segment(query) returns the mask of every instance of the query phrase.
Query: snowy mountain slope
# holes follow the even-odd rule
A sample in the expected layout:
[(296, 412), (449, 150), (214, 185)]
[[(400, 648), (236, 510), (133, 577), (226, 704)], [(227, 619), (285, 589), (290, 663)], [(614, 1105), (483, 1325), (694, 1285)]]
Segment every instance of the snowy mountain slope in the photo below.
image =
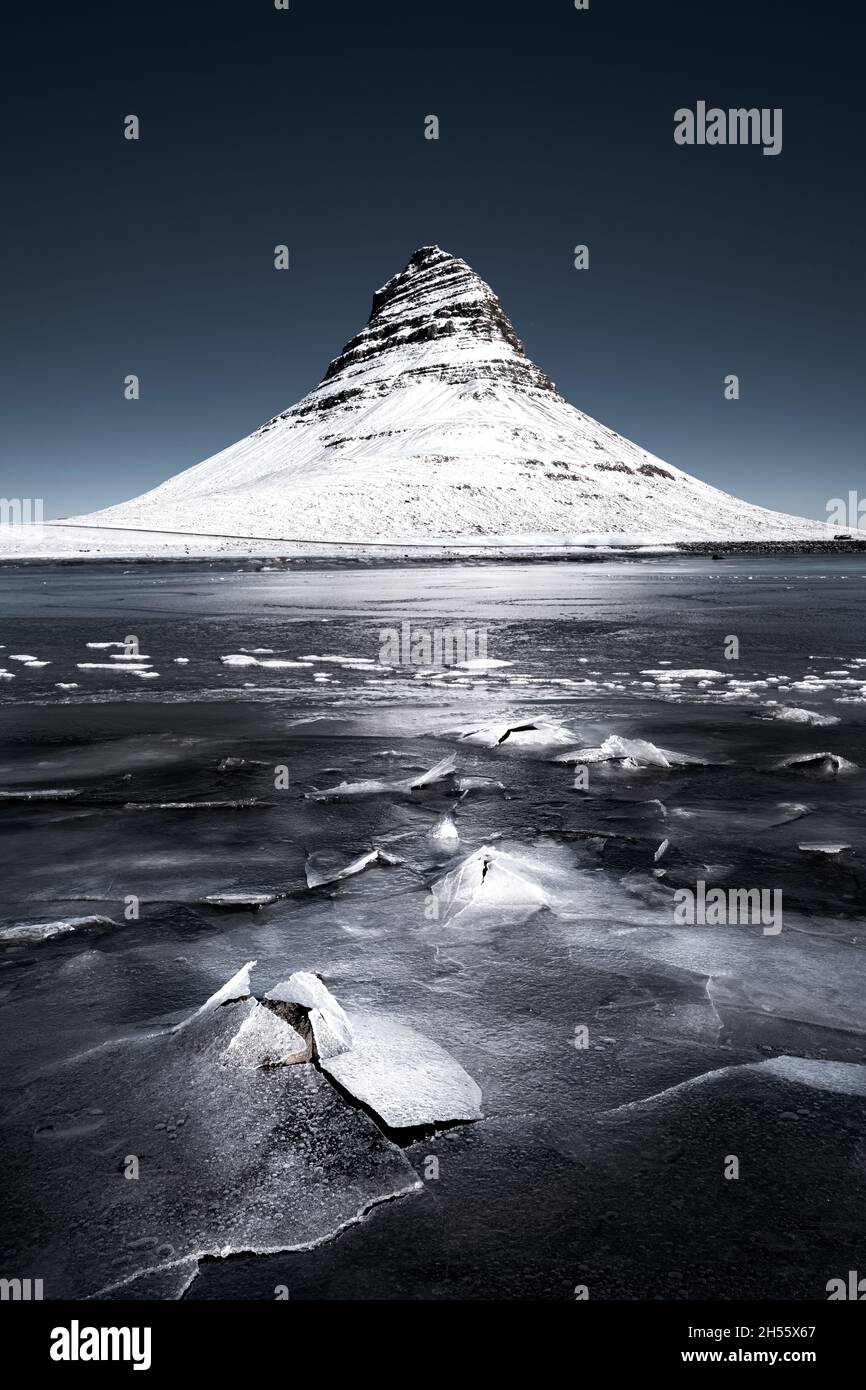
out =
[(492, 289), (462, 261), (434, 246), (418, 249), (404, 269), (376, 293), (368, 323), (331, 363), (321, 383), (302, 400), (238, 442), (135, 499), (75, 520), (95, 525), (355, 542), (541, 538), (602, 536), (655, 539), (827, 539), (834, 531), (828, 524), (772, 512), (738, 500), (660, 460), (568, 404), (526, 354)]

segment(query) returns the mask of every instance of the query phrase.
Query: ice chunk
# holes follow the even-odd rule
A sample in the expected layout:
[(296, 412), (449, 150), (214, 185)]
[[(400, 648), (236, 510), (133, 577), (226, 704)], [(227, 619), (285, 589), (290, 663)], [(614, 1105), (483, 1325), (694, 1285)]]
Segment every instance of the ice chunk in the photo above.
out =
[(235, 1001), (249, 997), (250, 993), (250, 972), (257, 962), (253, 960), (248, 962), (222, 986), (204, 1002), (188, 1022), (200, 1015), (217, 1008), (230, 1001)]
[(430, 837), (437, 842), (447, 846), (455, 846), (459, 841), (459, 833), (456, 825), (452, 817), (446, 813), (436, 821), (430, 831)]
[(256, 909), (272, 904), (278, 900), (278, 895), (273, 893), (247, 893), (239, 892), (235, 893), (227, 892), (207, 895), (203, 900), (207, 905), (232, 909), (247, 908)]
[(721, 679), (725, 678), (725, 673), (711, 668), (685, 668), (681, 669), (665, 668), (649, 668), (641, 671), (641, 674), (664, 680), (681, 680), (685, 679), (702, 680)]
[(513, 854), (488, 846), (482, 846), (462, 860), (457, 866), (433, 885), (432, 894), (436, 904), (438, 919), (451, 925), (464, 916), (502, 912), (525, 916), (543, 906), (554, 908), (555, 898), (548, 885), (543, 882), (537, 866)]
[(393, 866), (402, 862), (398, 857), (379, 847), (375, 847), (346, 864), (340, 853), (331, 850), (316, 851), (308, 856), (305, 866), (305, 874), (308, 887), (313, 888), (344, 880), (361, 872), (368, 867), (375, 864)]
[(835, 856), (847, 851), (851, 850), (852, 846), (848, 843), (840, 842), (836, 843), (814, 842), (800, 842), (798, 846), (798, 850), (805, 853), (818, 854), (828, 856)]
[(453, 756), (449, 755), (441, 760), (426, 772), (420, 776), (385, 781), (380, 779), (370, 779), (353, 783), (343, 782), (333, 787), (306, 794), (306, 799), (321, 801), (386, 794), (409, 795), (413, 792), (440, 782), (450, 781), (454, 777), (456, 765)]
[(556, 757), (557, 763), (590, 765), (595, 763), (616, 762), (623, 766), (638, 768), (654, 767), (662, 769), (683, 766), (701, 766), (706, 765), (702, 759), (659, 747), (646, 740), (625, 738), (618, 735), (611, 735), (598, 747), (572, 750)]
[(824, 780), (830, 780), (838, 777), (851, 775), (859, 770), (858, 765), (837, 754), (826, 752), (793, 755), (783, 759), (775, 765), (775, 770), (792, 770)]
[(320, 976), (308, 971), (300, 971), (294, 973), (284, 981), (280, 982), (267, 991), (265, 998), (269, 1000), (297, 1004), (309, 1010), (315, 1008), (330, 1014), (351, 1033), (348, 1019), (342, 1008), (323, 982)]
[(352, 1030), (341, 1010), (339, 1015), (330, 1009), (311, 1008), (308, 1015), (315, 1043), (316, 1056), (320, 1060), (329, 1059), (350, 1050), (353, 1044)]
[(323, 1069), (356, 1098), (368, 1106), (391, 1128), (428, 1125), (459, 1120), (474, 1120), (481, 1117), (481, 1090), (454, 1058), (436, 1043), (394, 1018), (365, 1013), (353, 1015), (354, 1042), (351, 1051), (321, 1060)]
[(316, 1046), (316, 1054), (321, 1059), (335, 1056), (349, 1049), (353, 1044), (352, 1028), (343, 1009), (324, 984), (320, 977), (310, 972), (296, 972), (285, 981), (274, 986), (265, 996), (267, 1000), (301, 1006), (308, 1011), (309, 1020)]
[(779, 802), (777, 808), (784, 813), (781, 818), (771, 823), (769, 828), (780, 826), (812, 814), (813, 808), (807, 804), (794, 802)]
[(220, 660), (222, 664), (232, 667), (292, 668), (306, 668), (311, 664), (305, 661), (266, 657), (262, 658), (247, 654), (230, 654), (221, 656)]
[(456, 761), (454, 755), (447, 755), (421, 776), (411, 781), (410, 786), (411, 790), (416, 790), (426, 786), (432, 785), (438, 782), (451, 779), (454, 775), (456, 770)]
[(495, 791), (504, 792), (505, 788), (502, 782), (491, 777), (467, 775), (459, 777), (457, 785), (462, 797), (473, 791)]
[(755, 712), (757, 717), (784, 722), (806, 724), (816, 727), (825, 727), (837, 724), (841, 721), (838, 716), (822, 714), (811, 710), (795, 707), (781, 705), (776, 702), (769, 702), (762, 710)]
[(89, 915), (32, 924), (20, 924), (0, 930), (0, 940), (9, 942), (32, 943), (50, 940), (84, 931), (107, 927), (118, 927), (118, 923), (110, 917), (98, 915)]
[(575, 736), (562, 726), (539, 720), (530, 720), (519, 723), (497, 723), (456, 731), (460, 741), (490, 748), (508, 743), (509, 747), (541, 748), (573, 744)]
[(261, 1003), (253, 1004), (221, 1056), (226, 1064), (248, 1068), (273, 1067), (309, 1063), (312, 1053), (311, 1045), (289, 1022)]

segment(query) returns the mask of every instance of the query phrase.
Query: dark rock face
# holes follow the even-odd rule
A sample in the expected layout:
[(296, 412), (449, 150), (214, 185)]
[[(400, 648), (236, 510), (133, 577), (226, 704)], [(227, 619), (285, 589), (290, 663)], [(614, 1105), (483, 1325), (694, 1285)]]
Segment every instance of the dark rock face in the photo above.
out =
[[(330, 364), (322, 384), (350, 376), (355, 369), (380, 363), (390, 375), (435, 376), (451, 384), (479, 378), (506, 382), (514, 386), (549, 391), (556, 390), (547, 375), (527, 358), (523, 347), (494, 292), (465, 262), (436, 247), (424, 247), (415, 252), (405, 268), (374, 294), (369, 322)], [(441, 340), (450, 360), (438, 366), (422, 365), (412, 350)], [(486, 344), (502, 345), (502, 359), (484, 361), (478, 346)], [(345, 392), (320, 402), (320, 409), (345, 403)]]

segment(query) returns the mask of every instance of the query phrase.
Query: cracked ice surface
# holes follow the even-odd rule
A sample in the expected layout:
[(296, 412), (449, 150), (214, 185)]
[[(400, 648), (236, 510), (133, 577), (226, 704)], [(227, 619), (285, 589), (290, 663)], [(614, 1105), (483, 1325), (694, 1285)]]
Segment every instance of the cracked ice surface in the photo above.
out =
[[(178, 1293), (189, 1279), (192, 1262), (204, 1256), (310, 1248), (360, 1218), (371, 1205), (414, 1192), (422, 1185), (407, 1160), (366, 1115), (348, 1105), (316, 1067), (301, 1065), (261, 1071), (223, 1065), (221, 1059), (242, 1027), (262, 1006), (249, 999), (199, 1013), (183, 1029), (134, 1041), (109, 1044), (36, 1079), (5, 1124), (11, 1160), (6, 1188), (8, 1217), (5, 1246), (22, 1278), (51, 1270), (46, 1298), (78, 1298), (128, 1286), (144, 1276)], [(127, 1180), (122, 1171), (131, 1154), (139, 1160), (139, 1180)]]

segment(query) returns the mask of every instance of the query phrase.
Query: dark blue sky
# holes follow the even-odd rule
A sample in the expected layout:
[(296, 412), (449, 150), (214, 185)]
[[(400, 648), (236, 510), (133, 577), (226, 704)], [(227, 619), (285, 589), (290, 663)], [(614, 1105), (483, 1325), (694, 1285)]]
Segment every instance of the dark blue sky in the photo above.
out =
[[(276, 12), (270, 0), (174, 4), (39, 4), (6, 24), (2, 235), (7, 283), (2, 346), (2, 495), (44, 497), (46, 516), (69, 514), (130, 497), (234, 441), (303, 395), (366, 319), (373, 291), (421, 245), (434, 242), (463, 257), (494, 287), (528, 350), (571, 402), (680, 467), (758, 503), (824, 518), (827, 498), (865, 489), (866, 264), (864, 260), (864, 36), (857, 5), (801, 0), (591, 0), (589, 12), (575, 12), (572, 0), (443, 0), (415, 6), (404, 0), (292, 0), (289, 12)], [(701, 100), (720, 106), (783, 107), (784, 149), (775, 159), (754, 148), (680, 148), (673, 141), (674, 110)], [(142, 400), (124, 402), (123, 377), (132, 371), (141, 377)], [(123, 117), (133, 111), (142, 119), (141, 141), (123, 140)], [(273, 270), (273, 246), (290, 245), (292, 270)], [(573, 270), (574, 244), (590, 245), (590, 272)], [(723, 378), (738, 373), (742, 399), (724, 401)], [(427, 113), (440, 117), (440, 141), (422, 138)]]

